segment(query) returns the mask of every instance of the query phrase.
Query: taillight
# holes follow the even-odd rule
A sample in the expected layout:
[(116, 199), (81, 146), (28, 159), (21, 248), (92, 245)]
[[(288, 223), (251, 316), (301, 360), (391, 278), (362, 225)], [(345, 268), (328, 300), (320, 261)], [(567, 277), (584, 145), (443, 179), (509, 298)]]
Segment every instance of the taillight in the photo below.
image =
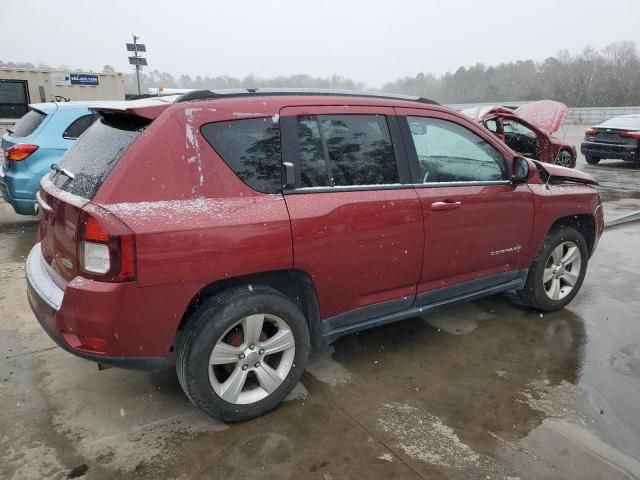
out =
[(629, 138), (636, 139), (640, 140), (640, 131), (635, 131), (631, 132), (621, 132), (619, 135), (624, 138)]
[(8, 148), (4, 153), (5, 159), (8, 161), (21, 161), (27, 158), (39, 148), (37, 145), (27, 144), (17, 144)]
[(135, 238), (132, 232), (114, 216), (104, 212), (99, 213), (100, 220), (89, 212), (84, 212), (81, 218), (78, 247), (78, 254), (80, 269), (83, 275), (97, 280), (115, 282), (130, 281), (136, 279), (136, 261)]
[(586, 136), (594, 136), (598, 134), (598, 130), (597, 130), (594, 128), (590, 128), (586, 130), (585, 133)]

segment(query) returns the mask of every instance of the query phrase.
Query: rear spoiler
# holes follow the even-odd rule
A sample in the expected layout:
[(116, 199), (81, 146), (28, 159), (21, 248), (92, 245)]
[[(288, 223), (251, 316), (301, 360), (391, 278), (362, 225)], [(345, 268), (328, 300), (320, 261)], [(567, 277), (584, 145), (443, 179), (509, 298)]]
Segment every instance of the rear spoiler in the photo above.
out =
[(545, 163), (535, 160), (531, 160), (539, 170), (545, 171), (550, 180), (555, 180), (592, 185), (599, 185), (595, 178), (589, 174), (583, 172), (572, 168), (563, 167), (547, 163)]
[(175, 102), (181, 96), (177, 95), (157, 97), (126, 101), (119, 101), (96, 103), (96, 105), (87, 107), (93, 112), (100, 114), (125, 114), (134, 115), (151, 120), (156, 118), (167, 108)]

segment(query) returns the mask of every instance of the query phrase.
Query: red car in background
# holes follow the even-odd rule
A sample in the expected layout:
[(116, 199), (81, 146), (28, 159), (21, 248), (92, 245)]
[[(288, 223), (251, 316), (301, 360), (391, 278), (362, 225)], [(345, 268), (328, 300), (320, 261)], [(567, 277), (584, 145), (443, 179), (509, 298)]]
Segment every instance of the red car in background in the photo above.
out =
[(513, 150), (521, 155), (544, 162), (571, 168), (575, 167), (577, 157), (575, 147), (571, 144), (552, 135), (560, 128), (566, 116), (568, 108), (565, 104), (549, 100), (543, 100), (524, 105), (514, 109), (508, 107), (494, 106), (478, 107), (462, 110), (464, 114), (474, 119), (501, 139)]

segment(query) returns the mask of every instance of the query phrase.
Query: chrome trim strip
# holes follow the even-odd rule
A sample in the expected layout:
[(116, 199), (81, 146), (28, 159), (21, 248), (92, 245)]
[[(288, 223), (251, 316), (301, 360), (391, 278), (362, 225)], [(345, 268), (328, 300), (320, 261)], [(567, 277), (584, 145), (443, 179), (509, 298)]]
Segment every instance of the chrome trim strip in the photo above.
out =
[(53, 208), (43, 199), (40, 193), (40, 191), (39, 190), (36, 194), (36, 199), (37, 205), (45, 211), (48, 212), (52, 212)]

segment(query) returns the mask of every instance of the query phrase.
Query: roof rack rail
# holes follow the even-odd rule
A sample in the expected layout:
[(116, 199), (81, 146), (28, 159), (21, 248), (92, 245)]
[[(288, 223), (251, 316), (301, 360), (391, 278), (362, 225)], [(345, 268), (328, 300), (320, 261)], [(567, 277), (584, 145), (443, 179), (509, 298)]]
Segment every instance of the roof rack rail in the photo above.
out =
[(285, 88), (240, 88), (236, 89), (227, 89), (195, 90), (185, 93), (178, 98), (175, 103), (207, 99), (239, 97), (258, 96), (301, 95), (339, 96), (362, 97), (388, 99), (410, 101), (433, 105), (440, 105), (436, 102), (426, 98), (415, 96), (378, 92), (336, 89)]

